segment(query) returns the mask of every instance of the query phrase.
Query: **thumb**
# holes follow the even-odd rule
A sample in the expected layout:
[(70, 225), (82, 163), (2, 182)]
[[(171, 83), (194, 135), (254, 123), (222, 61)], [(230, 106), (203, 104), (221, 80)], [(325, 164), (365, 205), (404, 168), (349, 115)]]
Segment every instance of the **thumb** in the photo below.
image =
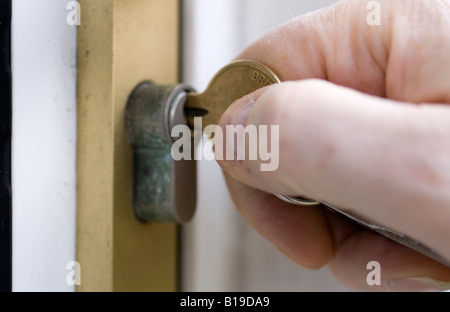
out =
[[(228, 125), (254, 125), (259, 130), (265, 125), (272, 133), (268, 136), (271, 155), (253, 160), (248, 157), (218, 161), (225, 172), (241, 182), (267, 192), (293, 196), (301, 196), (328, 203), (334, 206), (346, 209), (419, 240), (450, 259), (448, 224), (450, 217), (450, 130), (450, 108), (443, 105), (417, 105), (397, 102), (364, 94), (323, 81), (315, 80), (304, 80), (297, 82), (288, 82), (269, 87), (266, 91), (250, 95), (234, 103), (222, 117), (219, 123), (223, 130)], [(248, 156), (250, 147), (260, 146), (262, 134), (256, 142), (245, 142)], [(268, 160), (272, 162), (272, 170), (261, 170)], [(224, 148), (226, 154), (230, 155), (229, 148), (237, 145), (226, 143)], [(242, 140), (253, 137), (248, 133), (241, 132)]]

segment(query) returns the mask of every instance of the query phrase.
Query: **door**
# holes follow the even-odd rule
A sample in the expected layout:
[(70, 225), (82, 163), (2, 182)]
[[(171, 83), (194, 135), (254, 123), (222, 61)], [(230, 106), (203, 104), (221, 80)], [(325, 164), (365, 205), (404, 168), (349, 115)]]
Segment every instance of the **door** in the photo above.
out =
[(128, 96), (137, 84), (144, 80), (151, 80), (156, 83), (166, 84), (177, 83), (179, 70), (179, 14), (180, 6), (178, 0), (81, 0), (81, 24), (78, 28), (78, 127), (77, 254), (77, 261), (81, 264), (82, 281), (78, 291), (177, 291), (177, 224), (142, 224), (134, 217), (132, 203), (133, 173), (132, 150), (127, 140), (124, 119)]

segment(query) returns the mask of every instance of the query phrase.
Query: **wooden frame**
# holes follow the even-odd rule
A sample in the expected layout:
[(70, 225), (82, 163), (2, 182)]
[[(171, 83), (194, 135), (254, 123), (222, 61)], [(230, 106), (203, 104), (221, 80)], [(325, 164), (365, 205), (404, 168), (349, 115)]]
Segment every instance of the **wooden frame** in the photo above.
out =
[(178, 81), (179, 55), (179, 2), (175, 0), (80, 0), (81, 10), (81, 24), (78, 29), (78, 149), (77, 260), (81, 266), (81, 283), (77, 291), (177, 291), (177, 226), (172, 224), (141, 224), (134, 217), (132, 207), (132, 151), (127, 141), (124, 124), (124, 110), (129, 94), (140, 81), (149, 79), (158, 83), (174, 83)]

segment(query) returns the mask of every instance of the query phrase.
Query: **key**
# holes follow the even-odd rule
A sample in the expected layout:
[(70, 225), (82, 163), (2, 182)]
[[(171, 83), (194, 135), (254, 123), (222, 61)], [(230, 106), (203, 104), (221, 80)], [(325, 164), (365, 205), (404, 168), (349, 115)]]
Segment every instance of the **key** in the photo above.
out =
[(275, 72), (268, 67), (258, 62), (247, 60), (240, 60), (232, 63), (224, 67), (214, 76), (206, 89), (203, 93), (189, 93), (185, 105), (185, 112), (189, 126), (193, 129), (193, 117), (202, 117), (203, 129), (209, 125), (217, 125), (221, 116), (233, 102), (261, 88), (281, 81)]

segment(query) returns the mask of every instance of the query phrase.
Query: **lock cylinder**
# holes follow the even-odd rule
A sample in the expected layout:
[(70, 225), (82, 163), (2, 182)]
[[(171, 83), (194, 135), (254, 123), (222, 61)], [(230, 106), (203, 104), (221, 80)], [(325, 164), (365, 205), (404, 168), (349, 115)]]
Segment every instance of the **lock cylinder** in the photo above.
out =
[(143, 222), (169, 222), (184, 223), (190, 221), (195, 213), (196, 203), (196, 164), (194, 160), (187, 160), (175, 161), (172, 156), (171, 151), (174, 140), (171, 136), (173, 127), (179, 125), (187, 125), (184, 109), (187, 93), (196, 91), (189, 86), (183, 84), (177, 85), (157, 85), (150, 82), (141, 82), (130, 95), (126, 110), (126, 127), (129, 142), (133, 148), (134, 160), (133, 206), (136, 217)]

